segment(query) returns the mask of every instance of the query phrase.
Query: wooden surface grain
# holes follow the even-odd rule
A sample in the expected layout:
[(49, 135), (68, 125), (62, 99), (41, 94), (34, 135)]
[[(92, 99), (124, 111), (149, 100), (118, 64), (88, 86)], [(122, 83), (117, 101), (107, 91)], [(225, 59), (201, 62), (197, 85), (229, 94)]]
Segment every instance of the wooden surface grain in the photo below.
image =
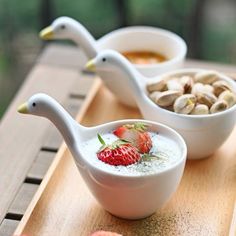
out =
[[(58, 158), (50, 177), (47, 182), (44, 183), (45, 187), (37, 197), (39, 197), (32, 209), (26, 213), (16, 233), (23, 233), (36, 236), (57, 235), (88, 235), (92, 232), (99, 229), (116, 231), (126, 236), (159, 235), (228, 235), (232, 218), (236, 193), (236, 150), (234, 146), (236, 135), (236, 128), (232, 134), (224, 145), (211, 157), (200, 161), (187, 161), (187, 163), (182, 181), (178, 190), (162, 210), (150, 217), (142, 220), (134, 221), (123, 220), (112, 216), (104, 210), (96, 201), (88, 190), (80, 176), (69, 151), (65, 149)], [(140, 118), (141, 116), (138, 110), (129, 108), (119, 104), (114, 96), (105, 88), (101, 87), (91, 103), (82, 121), (83, 124), (89, 126), (113, 120), (127, 118)]]

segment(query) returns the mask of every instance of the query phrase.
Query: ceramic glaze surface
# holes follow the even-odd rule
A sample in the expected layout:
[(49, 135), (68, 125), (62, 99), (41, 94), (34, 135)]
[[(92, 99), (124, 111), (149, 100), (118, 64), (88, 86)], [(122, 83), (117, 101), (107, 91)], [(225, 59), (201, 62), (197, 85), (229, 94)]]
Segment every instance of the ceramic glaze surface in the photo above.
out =
[[(175, 142), (166, 137), (161, 134), (158, 134), (153, 132), (149, 132), (153, 145), (152, 149), (150, 151), (151, 154), (156, 155), (152, 158), (148, 158), (142, 157), (140, 162), (131, 165), (125, 166), (114, 166), (107, 164), (103, 162), (98, 159), (96, 154), (99, 149), (101, 145), (96, 137), (85, 142), (81, 144), (82, 151), (85, 155), (90, 163), (100, 168), (109, 172), (124, 175), (130, 175), (134, 176), (145, 175), (161, 172), (159, 171), (164, 170), (168, 167), (174, 164), (181, 156), (181, 152), (179, 148)], [(101, 135), (104, 140), (108, 145), (117, 140), (117, 137), (111, 133), (101, 134)]]

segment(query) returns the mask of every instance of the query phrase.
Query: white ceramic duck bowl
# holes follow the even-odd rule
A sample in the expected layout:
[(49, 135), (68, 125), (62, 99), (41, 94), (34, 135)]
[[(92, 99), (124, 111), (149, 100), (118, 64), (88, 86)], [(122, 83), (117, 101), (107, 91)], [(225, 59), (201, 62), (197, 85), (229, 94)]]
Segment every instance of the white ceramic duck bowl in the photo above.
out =
[(114, 173), (98, 167), (88, 160), (91, 157), (85, 152), (81, 145), (88, 140), (95, 137), (98, 133), (102, 134), (110, 132), (119, 126), (136, 122), (140, 122), (141, 120), (121, 120), (89, 128), (83, 126), (79, 124), (52, 98), (44, 94), (36, 94), (30, 98), (27, 102), (19, 107), (18, 111), (22, 113), (26, 113), (45, 117), (52, 121), (61, 133), (71, 152), (81, 175), (92, 193), (97, 200), (107, 211), (116, 216), (128, 219), (137, 219), (147, 217), (163, 206), (164, 204), (176, 190), (182, 176), (185, 164), (187, 151), (185, 142), (177, 132), (166, 126), (153, 122), (142, 120), (142, 122), (149, 125), (149, 131), (157, 132), (167, 137), (175, 142), (180, 154), (176, 162), (170, 165), (154, 174), (150, 174), (139, 176), (133, 176)]
[[(236, 109), (236, 104), (229, 109), (218, 113), (207, 115), (187, 115), (179, 114), (169, 111), (158, 106), (148, 97), (146, 87), (148, 81), (142, 78), (143, 77), (133, 66), (129, 61), (117, 52), (110, 50), (106, 50), (98, 54), (96, 58), (87, 63), (87, 68), (98, 71), (103, 70), (105, 71), (110, 69), (115, 70), (119, 70), (122, 75), (119, 82), (129, 87), (133, 94), (144, 118), (150, 120), (162, 123), (174, 129), (179, 133), (180, 133), (185, 140), (188, 148), (188, 159), (198, 159), (210, 156), (212, 154), (220, 147), (230, 134), (234, 127), (236, 119), (235, 117)], [(174, 75), (178, 76), (186, 74), (190, 75), (204, 70), (198, 69), (184, 69), (176, 71), (169, 72), (152, 79), (157, 81), (167, 77), (173, 77)], [(230, 84), (234, 92), (236, 92), (236, 83), (231, 79), (223, 74), (219, 74), (220, 78)]]
[[(165, 56), (168, 60), (164, 62), (160, 63), (145, 65), (134, 65), (140, 72), (147, 77), (155, 76), (161, 73), (173, 70), (181, 67), (186, 55), (187, 47), (183, 39), (177, 35), (169, 31), (153, 27), (141, 26), (135, 26), (119, 29), (111, 32), (96, 41), (86, 28), (77, 21), (68, 17), (59, 17), (48, 27), (42, 30), (40, 33), (41, 38), (46, 39), (69, 39), (73, 41), (82, 48), (89, 59), (91, 59), (97, 55), (97, 53), (105, 49), (112, 49), (120, 52), (131, 51), (150, 51), (159, 53)], [(120, 83), (120, 75), (118, 71), (99, 71), (98, 74), (102, 79), (105, 84), (116, 96), (123, 104), (135, 107), (136, 105), (129, 88)], [(113, 80), (109, 80), (112, 76)]]

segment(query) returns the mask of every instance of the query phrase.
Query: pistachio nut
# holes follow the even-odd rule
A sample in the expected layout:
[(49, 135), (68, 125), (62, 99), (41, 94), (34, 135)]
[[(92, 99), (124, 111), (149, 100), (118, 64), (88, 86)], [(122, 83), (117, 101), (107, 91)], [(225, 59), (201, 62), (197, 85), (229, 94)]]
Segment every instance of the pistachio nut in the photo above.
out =
[(189, 76), (183, 76), (180, 78), (180, 82), (183, 87), (184, 91), (184, 93), (191, 93), (192, 88), (194, 84), (193, 78)]
[(205, 85), (204, 86), (204, 92), (209, 92), (213, 94), (214, 93), (214, 89), (212, 85), (207, 84)]
[(219, 80), (219, 76), (218, 76), (217, 72), (213, 71), (203, 71), (196, 73), (196, 74), (194, 78), (194, 79), (196, 83), (211, 84), (218, 80)]
[(210, 109), (210, 113), (213, 113), (211, 114), (223, 111), (227, 109), (228, 107), (228, 106), (227, 102), (223, 100), (220, 100), (218, 101), (212, 105)]
[(168, 91), (169, 90), (182, 92), (181, 93), (185, 92), (184, 91), (184, 89), (182, 85), (178, 79), (170, 79), (172, 80), (168, 80), (166, 83)]
[(228, 106), (229, 107), (233, 106), (236, 102), (236, 95), (232, 92), (228, 90), (227, 90), (223, 92), (219, 95), (218, 99), (221, 100), (223, 100), (227, 102)]
[(170, 90), (162, 92), (158, 95), (157, 96), (154, 102), (158, 105), (162, 107), (166, 107), (171, 106), (174, 102), (181, 94), (181, 92), (177, 91), (168, 91)]
[(214, 92), (214, 88), (210, 85), (207, 84), (205, 85), (201, 83), (198, 83), (194, 84), (192, 88), (191, 93), (196, 95), (198, 93), (207, 92), (212, 93)]
[(146, 87), (148, 92), (150, 93), (156, 91), (164, 91), (166, 88), (166, 84), (165, 80), (159, 80), (161, 81), (153, 82), (148, 83)]
[(160, 94), (162, 93), (158, 91), (155, 91), (151, 93), (150, 92), (149, 96), (151, 100), (155, 102), (157, 97), (158, 97), (159, 93)]
[(207, 105), (210, 108), (217, 100), (216, 96), (213, 94), (209, 92), (200, 92), (202, 93), (197, 93), (196, 95), (198, 103)]
[(204, 85), (201, 83), (195, 83), (192, 87), (191, 93), (195, 95), (198, 93), (203, 92), (204, 92)]
[(196, 98), (195, 95), (191, 94), (186, 94), (181, 96), (176, 99), (173, 106), (176, 113), (184, 114), (188, 114), (192, 111), (194, 107), (196, 102)]
[(217, 81), (212, 84), (212, 85), (214, 89), (214, 93), (217, 97), (223, 92), (227, 90), (231, 90), (230, 86), (229, 85), (226, 81), (220, 80), (221, 81)]
[(197, 104), (191, 112), (192, 115), (202, 115), (209, 114), (209, 109), (207, 105), (201, 104)]

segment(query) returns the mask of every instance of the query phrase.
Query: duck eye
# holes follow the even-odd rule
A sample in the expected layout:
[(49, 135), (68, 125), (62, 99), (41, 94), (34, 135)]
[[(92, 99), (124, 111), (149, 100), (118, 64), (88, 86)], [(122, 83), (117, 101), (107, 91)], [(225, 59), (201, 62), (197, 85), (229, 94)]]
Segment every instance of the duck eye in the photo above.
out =
[(106, 60), (106, 58), (102, 58), (102, 61), (105, 62)]
[(36, 103), (33, 103), (32, 106), (35, 107), (36, 105)]
[(65, 29), (65, 25), (61, 25), (60, 29), (61, 27), (61, 29)]

